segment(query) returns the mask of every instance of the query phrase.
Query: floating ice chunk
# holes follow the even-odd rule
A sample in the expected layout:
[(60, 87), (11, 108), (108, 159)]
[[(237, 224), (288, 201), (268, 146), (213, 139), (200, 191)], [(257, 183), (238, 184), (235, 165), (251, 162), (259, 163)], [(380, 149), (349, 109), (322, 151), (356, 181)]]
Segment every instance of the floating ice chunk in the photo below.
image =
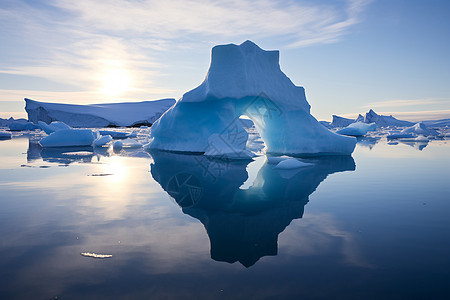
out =
[(119, 150), (122, 149), (123, 145), (123, 142), (119, 140), (119, 141), (114, 142), (113, 147), (115, 150)]
[(11, 139), (12, 134), (10, 132), (4, 131), (0, 131), (0, 139)]
[(20, 119), (22, 120), (14, 120), (8, 125), (10, 130), (13, 131), (14, 131), (35, 130), (40, 128), (39, 126), (30, 122)]
[(355, 138), (335, 134), (324, 127), (310, 114), (310, 106), (306, 99), (304, 88), (296, 85), (280, 70), (278, 51), (264, 51), (251, 41), (247, 41), (238, 46), (233, 44), (216, 46), (212, 49), (211, 65), (205, 79), (201, 85), (183, 95), (181, 99), (154, 123), (151, 130), (152, 139), (148, 146), (152, 149), (191, 152), (212, 153), (208, 149), (211, 139), (216, 140), (218, 135), (225, 137), (225, 143), (231, 144), (235, 149), (235, 138), (241, 138), (244, 146), (248, 138), (241, 122), (236, 121), (243, 115), (251, 119), (266, 145), (268, 153), (321, 155), (326, 154), (351, 155), (357, 142)]
[(101, 130), (100, 129), (99, 134), (103, 136), (104, 135), (109, 135), (114, 139), (124, 139), (129, 137), (130, 135), (131, 134), (127, 132), (115, 131), (105, 130)]
[(310, 163), (305, 163), (298, 160), (294, 158), (289, 158), (279, 162), (275, 167), (275, 169), (295, 169), (310, 166), (314, 165)]
[(38, 123), (40, 127), (45, 133), (50, 134), (56, 131), (67, 129), (71, 129), (71, 127), (64, 123), (59, 121), (54, 121), (49, 124), (44, 123), (46, 122), (38, 121)]
[(94, 145), (98, 147), (102, 147), (107, 145), (112, 141), (112, 137), (109, 135), (105, 135), (101, 136), (94, 141)]
[(357, 122), (349, 125), (347, 127), (337, 131), (336, 133), (343, 135), (354, 136), (361, 136), (365, 135), (368, 131), (372, 131), (376, 130), (376, 124), (374, 123), (367, 124), (362, 122)]
[(42, 147), (63, 147), (86, 146), (91, 146), (93, 143), (96, 136), (90, 129), (66, 129), (57, 131), (41, 139), (39, 143), (40, 143)]
[(429, 128), (422, 122), (419, 122), (412, 126), (404, 129), (400, 132), (404, 134), (412, 133), (418, 135), (422, 135), (426, 136), (433, 135), (437, 135), (438, 133), (436, 130)]
[(410, 138), (414, 138), (414, 135), (410, 133), (392, 133), (394, 134), (387, 135), (387, 139), (393, 139)]
[(102, 259), (106, 258), (110, 258), (114, 255), (106, 254), (100, 254), (88, 252), (83, 252), (79, 254), (83, 255), (82, 256), (95, 258)]
[(133, 139), (128, 138), (119, 142), (121, 142), (122, 143), (122, 147), (131, 148), (139, 148), (143, 147), (143, 145), (137, 141)]
[(419, 135), (416, 139), (415, 137), (415, 141), (418, 142), (429, 142), (429, 140), (426, 136), (422, 135)]

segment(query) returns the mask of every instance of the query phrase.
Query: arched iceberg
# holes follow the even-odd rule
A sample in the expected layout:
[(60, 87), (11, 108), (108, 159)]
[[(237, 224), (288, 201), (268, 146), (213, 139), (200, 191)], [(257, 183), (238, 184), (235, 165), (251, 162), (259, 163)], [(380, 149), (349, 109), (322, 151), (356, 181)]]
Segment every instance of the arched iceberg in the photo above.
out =
[(212, 50), (211, 65), (205, 79), (201, 85), (188, 92), (153, 125), (151, 131), (152, 142), (147, 146), (152, 149), (175, 151), (204, 153), (209, 156), (248, 157), (249, 153), (245, 148), (248, 135), (239, 119), (242, 114), (251, 119), (265, 142), (268, 153), (299, 155), (348, 155), (353, 152), (356, 142), (356, 138), (337, 135), (324, 127), (310, 114), (310, 107), (306, 99), (304, 88), (296, 85), (279, 69), (279, 51), (264, 51), (251, 41), (247, 41), (239, 45), (232, 44), (215, 46)]

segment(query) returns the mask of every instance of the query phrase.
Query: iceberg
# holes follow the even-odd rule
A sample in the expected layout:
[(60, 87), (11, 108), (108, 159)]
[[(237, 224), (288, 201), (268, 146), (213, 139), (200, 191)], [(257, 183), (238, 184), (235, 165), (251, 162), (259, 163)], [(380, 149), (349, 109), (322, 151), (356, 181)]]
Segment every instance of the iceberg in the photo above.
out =
[(368, 113), (366, 113), (364, 120), (365, 123), (375, 123), (379, 127), (386, 127), (390, 126), (401, 127), (411, 126), (415, 124), (412, 122), (397, 119), (392, 116), (388, 116), (380, 115), (376, 114), (371, 108)]
[(374, 123), (367, 124), (362, 122), (357, 122), (349, 125), (347, 127), (337, 131), (336, 133), (338, 134), (352, 136), (361, 136), (365, 135), (368, 131), (372, 131), (376, 130), (376, 124)]
[(11, 131), (16, 131), (35, 130), (41, 128), (37, 125), (27, 121), (28, 120), (23, 119), (19, 119), (17, 120), (13, 120), (10, 122), (9, 122), (8, 126)]
[(40, 121), (47, 123), (54, 121), (61, 121), (72, 127), (103, 127), (112, 126), (123, 127), (132, 126), (151, 125), (169, 108), (175, 103), (175, 99), (164, 99), (152, 101), (121, 103), (82, 105), (41, 102), (25, 98), (26, 105), (25, 109), (28, 114), (28, 119), (32, 122), (36, 123)]
[(0, 133), (0, 139), (11, 139), (12, 136), (10, 132), (4, 131), (1, 130)]
[(94, 146), (98, 147), (102, 147), (107, 145), (113, 140), (111, 136), (109, 135), (103, 135), (99, 137), (94, 141)]
[(45, 137), (40, 140), (40, 145), (45, 148), (50, 147), (66, 147), (87, 146), (91, 146), (96, 138), (96, 133), (89, 129), (65, 129), (63, 130), (56, 131)]
[(50, 124), (46, 124), (45, 122), (39, 121), (38, 122), (38, 123), (40, 127), (45, 133), (50, 134), (56, 131), (67, 129), (71, 129), (71, 127), (66, 124), (62, 122), (56, 121), (51, 122)]
[(355, 120), (354, 119), (350, 119), (342, 117), (335, 115), (333, 115), (332, 118), (331, 126), (335, 128), (342, 127), (346, 127), (351, 124), (355, 122)]
[(419, 122), (412, 126), (404, 129), (400, 132), (403, 134), (408, 134), (412, 133), (418, 135), (431, 136), (440, 134), (436, 131), (436, 130), (428, 128), (427, 127), (423, 122)]
[(325, 128), (310, 113), (310, 107), (306, 99), (304, 88), (296, 85), (280, 70), (278, 51), (264, 51), (251, 41), (246, 41), (240, 45), (228, 44), (213, 47), (210, 67), (205, 79), (201, 85), (186, 93), (168, 110), (152, 126), (150, 143), (147, 148), (181, 152), (207, 153), (208, 155), (228, 157), (229, 153), (211, 143), (220, 140), (232, 148), (233, 156), (247, 156), (246, 145), (248, 134), (238, 120), (243, 115), (251, 119), (265, 143), (267, 153), (305, 155), (351, 155), (356, 144), (356, 138), (338, 135)]

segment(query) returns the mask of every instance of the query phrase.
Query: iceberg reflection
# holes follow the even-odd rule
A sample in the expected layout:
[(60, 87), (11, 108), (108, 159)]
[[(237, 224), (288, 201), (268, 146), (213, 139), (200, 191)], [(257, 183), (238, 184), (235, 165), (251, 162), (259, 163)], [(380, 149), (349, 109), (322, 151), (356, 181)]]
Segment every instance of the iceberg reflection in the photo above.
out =
[(150, 151), (154, 162), (151, 166), (151, 175), (177, 203), (184, 213), (197, 219), (204, 225), (209, 237), (211, 258), (217, 261), (232, 263), (238, 261), (246, 267), (250, 267), (262, 257), (277, 255), (278, 236), (293, 220), (303, 216), (304, 208), (310, 196), (329, 174), (355, 170), (355, 162), (351, 156), (341, 156), (313, 158), (304, 161), (313, 164), (312, 166), (290, 170), (274, 170), (275, 165), (264, 163), (251, 187), (244, 190), (239, 188), (248, 177), (246, 168), (249, 162), (209, 159), (199, 155), (189, 155), (158, 151)]

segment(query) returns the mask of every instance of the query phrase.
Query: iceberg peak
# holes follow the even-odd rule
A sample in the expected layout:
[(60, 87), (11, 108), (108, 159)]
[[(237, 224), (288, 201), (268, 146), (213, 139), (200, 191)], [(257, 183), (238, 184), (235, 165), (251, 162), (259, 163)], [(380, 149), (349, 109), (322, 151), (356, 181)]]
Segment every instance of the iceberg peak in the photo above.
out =
[(304, 88), (296, 85), (282, 72), (279, 63), (279, 51), (265, 51), (249, 40), (239, 45), (231, 44), (214, 46), (212, 50), (210, 67), (204, 80), (199, 86), (188, 92), (157, 121), (153, 124), (151, 132), (152, 141), (148, 144), (148, 148), (164, 150), (205, 153), (205, 155), (249, 158), (249, 154), (246, 148), (248, 135), (238, 118), (244, 115), (251, 119), (265, 143), (269, 153), (284, 154), (307, 155), (331, 154), (348, 155), (353, 152), (356, 142), (355, 138), (338, 135), (331, 132), (319, 123), (310, 113), (310, 106), (306, 99)]

